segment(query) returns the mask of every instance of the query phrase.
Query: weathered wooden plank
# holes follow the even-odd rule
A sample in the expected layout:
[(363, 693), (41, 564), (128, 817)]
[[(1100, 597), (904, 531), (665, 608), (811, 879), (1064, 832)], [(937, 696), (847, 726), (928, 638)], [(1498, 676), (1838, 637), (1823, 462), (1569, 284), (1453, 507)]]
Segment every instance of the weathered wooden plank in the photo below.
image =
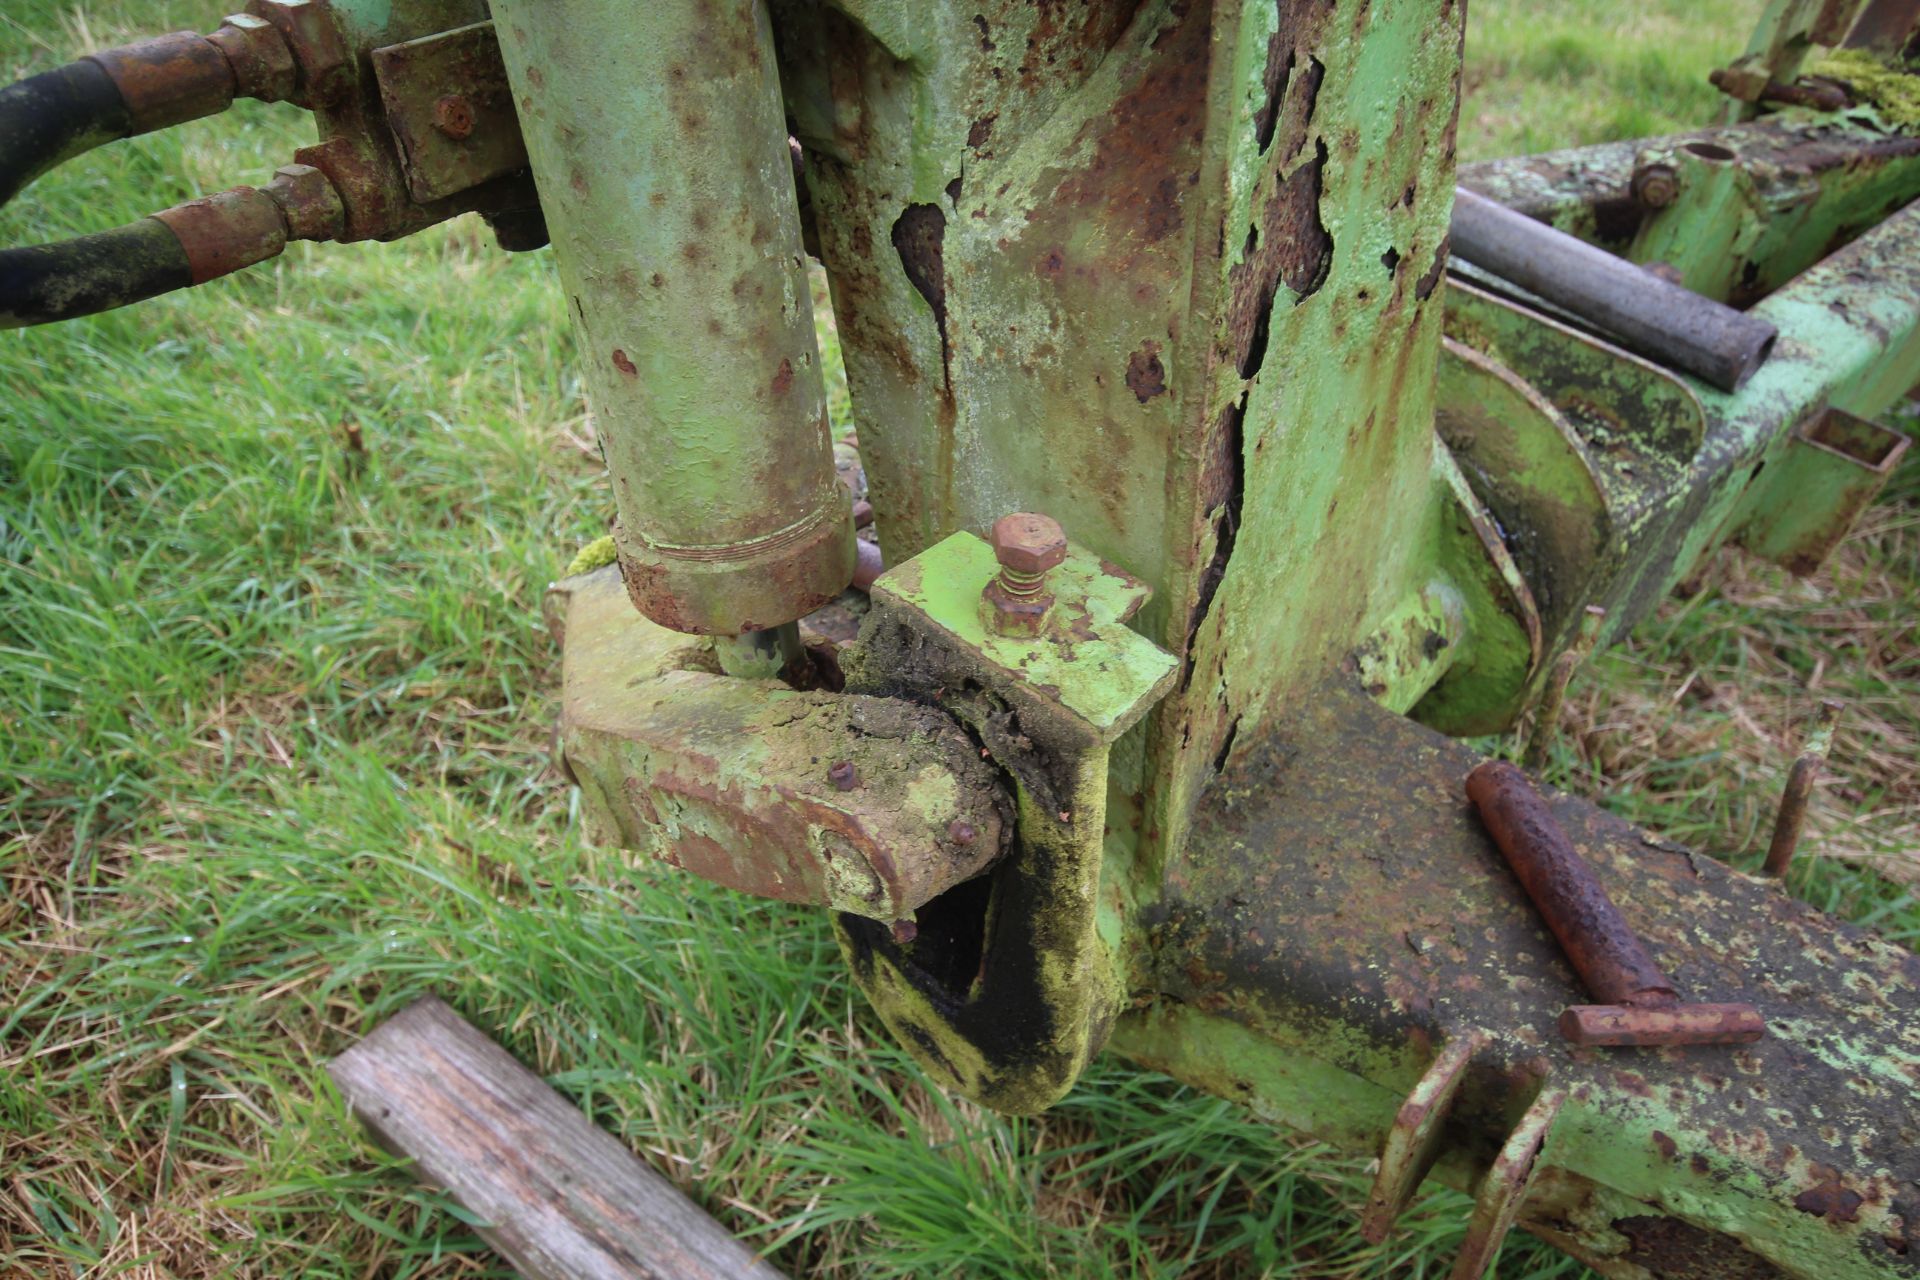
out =
[(429, 997), (416, 1002), (329, 1064), (329, 1074), (355, 1113), (384, 1147), (415, 1160), (415, 1172), (488, 1224), (480, 1234), (529, 1280), (780, 1280), (780, 1275), (658, 1174), (440, 1000)]

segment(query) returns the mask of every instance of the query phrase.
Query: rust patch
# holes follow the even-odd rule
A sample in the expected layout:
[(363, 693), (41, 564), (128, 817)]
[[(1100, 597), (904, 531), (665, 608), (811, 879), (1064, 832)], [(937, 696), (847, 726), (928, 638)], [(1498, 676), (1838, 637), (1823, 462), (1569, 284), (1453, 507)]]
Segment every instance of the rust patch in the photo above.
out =
[(783, 396), (792, 388), (794, 378), (791, 360), (783, 357), (770, 383), (770, 388), (774, 396)]
[(1219, 429), (1211, 436), (1217, 443), (1217, 451), (1201, 478), (1203, 509), (1211, 513), (1214, 535), (1214, 551), (1200, 577), (1183, 649), (1185, 662), (1180, 690), (1184, 691), (1190, 685), (1195, 672), (1196, 638), (1208, 615), (1237, 540), (1245, 485), (1244, 444), (1244, 419), (1249, 397), (1245, 393), (1224, 411)]
[(1858, 1221), (1858, 1210), (1865, 1200), (1861, 1195), (1843, 1186), (1835, 1173), (1829, 1171), (1827, 1179), (1794, 1197), (1794, 1207), (1802, 1212), (1823, 1218), (1830, 1223), (1851, 1223)]
[(944, 292), (943, 252), (945, 216), (935, 204), (914, 204), (907, 207), (892, 226), (891, 238), (908, 279), (932, 309), (939, 333), (945, 383), (950, 389), (950, 348)]
[(623, 349), (615, 348), (612, 353), (612, 363), (622, 374), (631, 377), (637, 377), (637, 369), (633, 362)]
[(1646, 1266), (1654, 1276), (1693, 1278), (1697, 1280), (1778, 1280), (1785, 1275), (1765, 1259), (1738, 1246), (1730, 1237), (1713, 1233), (1676, 1218), (1649, 1215), (1615, 1219), (1610, 1225), (1628, 1241), (1628, 1249), (1614, 1260)]
[(1151, 398), (1166, 393), (1165, 369), (1159, 357), (1160, 344), (1153, 340), (1147, 340), (1130, 356), (1125, 375), (1125, 383), (1141, 404), (1146, 404)]
[[(1277, 181), (1255, 224), (1249, 226), (1241, 258), (1229, 271), (1228, 331), (1236, 346), (1238, 368), (1241, 378), (1255, 377), (1264, 361), (1271, 319), (1280, 284), (1285, 283), (1296, 295), (1296, 305), (1323, 285), (1331, 268), (1333, 243), (1319, 212), (1327, 150), (1324, 140), (1315, 141), (1314, 158)], [(1298, 129), (1304, 133), (1311, 120), (1310, 104), (1298, 111)]]
[(1197, 162), (1204, 134), (1206, 85), (1209, 69), (1210, 6), (1191, 4), (1178, 8), (1173, 25), (1161, 31), (1152, 41), (1153, 58), (1103, 119), (1106, 129), (1096, 138), (1091, 162), (1066, 176), (1055, 190), (1053, 203), (1066, 208), (1098, 209), (1100, 219), (1118, 239), (1108, 259), (1114, 270), (1125, 270), (1147, 246), (1173, 235), (1183, 227), (1182, 196), (1199, 181)]

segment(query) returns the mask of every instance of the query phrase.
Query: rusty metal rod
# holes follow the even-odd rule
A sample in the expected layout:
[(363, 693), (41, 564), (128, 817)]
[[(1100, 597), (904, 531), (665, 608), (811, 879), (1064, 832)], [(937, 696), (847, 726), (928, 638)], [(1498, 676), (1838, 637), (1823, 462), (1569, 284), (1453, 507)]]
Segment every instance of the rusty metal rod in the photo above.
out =
[(1563, 1038), (1576, 1045), (1619, 1047), (1753, 1043), (1765, 1035), (1765, 1021), (1754, 1006), (1743, 1004), (1678, 1004), (1653, 1008), (1615, 1005), (1571, 1006), (1562, 1013), (1558, 1025)]
[(1536, 909), (1542, 914), (1588, 990), (1608, 1004), (1570, 1006), (1558, 1019), (1561, 1036), (1577, 1046), (1619, 1046), (1749, 1044), (1765, 1035), (1765, 1022), (1756, 1008), (1746, 1004), (1685, 1004), (1559, 826), (1522, 771), (1505, 762), (1489, 761), (1477, 767), (1467, 778), (1467, 793)]
[(1838, 700), (1823, 700), (1816, 714), (1815, 724), (1791, 769), (1783, 792), (1763, 869), (1764, 874), (1777, 878), (1785, 875), (1795, 855), (1804, 826), (1809, 801), (1830, 750), (1833, 733), (1842, 705)]
[(1502, 761), (1487, 761), (1467, 776), (1466, 791), (1500, 850), (1590, 992), (1603, 1003), (1622, 1005), (1667, 1005), (1677, 1002), (1677, 991), (1658, 966), (1519, 768)]
[(1465, 261), (1490, 272), (1590, 323), (1636, 354), (1697, 376), (1724, 391), (1736, 390), (1767, 356), (1778, 333), (1773, 324), (1655, 277), (1638, 266), (1467, 189), (1457, 189), (1451, 225), (1451, 252)]

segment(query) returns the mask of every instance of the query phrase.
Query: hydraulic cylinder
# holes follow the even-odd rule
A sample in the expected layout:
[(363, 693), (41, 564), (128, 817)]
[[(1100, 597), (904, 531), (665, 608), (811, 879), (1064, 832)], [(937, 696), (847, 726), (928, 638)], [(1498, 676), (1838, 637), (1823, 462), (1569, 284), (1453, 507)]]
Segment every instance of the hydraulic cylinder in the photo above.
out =
[(493, 13), (545, 218), (551, 235), (620, 518), (614, 535), (629, 595), (649, 620), (684, 633), (733, 634), (777, 627), (814, 610), (846, 587), (856, 562), (850, 496), (835, 476), (788, 137), (768, 14), (761, 0), (682, 0), (637, 7), (624, 0), (497, 0)]

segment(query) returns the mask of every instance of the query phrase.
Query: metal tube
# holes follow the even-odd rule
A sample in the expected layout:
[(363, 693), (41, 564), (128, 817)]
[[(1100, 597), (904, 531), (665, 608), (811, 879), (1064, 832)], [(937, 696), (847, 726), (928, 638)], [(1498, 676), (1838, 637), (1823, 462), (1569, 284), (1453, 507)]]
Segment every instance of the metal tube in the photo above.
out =
[(1521, 770), (1504, 761), (1488, 761), (1475, 768), (1466, 780), (1467, 793), (1500, 850), (1589, 991), (1602, 1003), (1618, 1005), (1663, 1005), (1675, 1003), (1678, 994), (1553, 817), (1543, 798), (1534, 790)]
[(629, 594), (640, 611), (660, 625), (689, 633), (730, 634), (777, 627), (830, 601), (851, 579), (855, 557), (849, 494), (835, 477), (785, 120), (769, 21), (763, 0), (667, 3), (638, 9), (628, 0), (497, 0), (494, 19), (575, 329), (620, 516), (615, 535)]
[(1764, 874), (1774, 877), (1784, 876), (1794, 858), (1805, 821), (1808, 803), (1830, 750), (1833, 734), (1841, 708), (1839, 700), (1823, 700), (1816, 714), (1815, 726), (1791, 768), (1782, 796), (1763, 869)]
[(1590, 323), (1636, 354), (1697, 376), (1723, 391), (1736, 390), (1767, 356), (1778, 333), (1773, 324), (1662, 280), (1632, 263), (1466, 189), (1457, 189), (1451, 225), (1451, 251), (1459, 258), (1492, 273)]
[(1651, 1008), (1622, 1006), (1571, 1006), (1563, 1012), (1557, 1025), (1564, 1039), (1576, 1045), (1616, 1047), (1675, 1045), (1743, 1044), (1758, 1041), (1765, 1035), (1765, 1020), (1753, 1005), (1737, 1004), (1685, 1004)]

